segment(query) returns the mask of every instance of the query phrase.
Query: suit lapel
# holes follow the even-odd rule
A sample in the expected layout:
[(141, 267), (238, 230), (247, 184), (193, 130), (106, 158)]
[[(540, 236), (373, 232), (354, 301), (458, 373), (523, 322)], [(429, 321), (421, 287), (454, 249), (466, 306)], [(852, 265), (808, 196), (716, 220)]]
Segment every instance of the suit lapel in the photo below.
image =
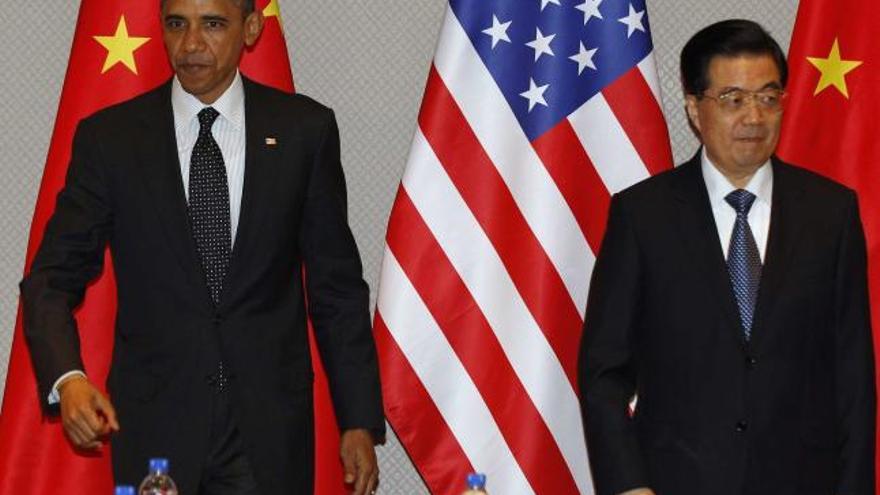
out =
[(155, 101), (147, 105), (148, 111), (141, 116), (142, 134), (135, 139), (139, 159), (145, 182), (151, 193), (156, 211), (166, 236), (167, 243), (175, 254), (182, 268), (197, 287), (205, 287), (205, 296), (209, 297), (190, 227), (186, 199), (183, 186), (177, 149), (173, 114), (170, 98), (170, 82), (166, 84), (153, 93)]
[(739, 315), (731, 285), (729, 275), (701, 169), (700, 152), (694, 158), (680, 167), (678, 180), (675, 184), (679, 211), (679, 224), (680, 236), (696, 267), (703, 272), (708, 290), (714, 293), (713, 299), (718, 302), (721, 315), (727, 322), (725, 326), (736, 332), (737, 339), (742, 340), (742, 333)]
[(773, 171), (773, 187), (770, 225), (768, 237), (768, 243), (762, 273), (753, 326), (752, 345), (756, 346), (767, 337), (767, 333), (772, 329), (765, 324), (771, 314), (776, 298), (779, 293), (779, 285), (784, 281), (798, 236), (803, 226), (803, 218), (797, 214), (797, 203), (803, 191), (797, 186), (787, 166), (774, 157), (772, 161)]
[(243, 267), (259, 233), (259, 211), (265, 211), (264, 201), (268, 200), (267, 189), (273, 182), (273, 173), (281, 159), (281, 150), (283, 143), (271, 103), (267, 101), (260, 88), (247, 79), (243, 78), (245, 97), (245, 113), (246, 143), (244, 180), (240, 216), (224, 293), (221, 303), (229, 300), (229, 295), (239, 286), (236, 282), (241, 276)]

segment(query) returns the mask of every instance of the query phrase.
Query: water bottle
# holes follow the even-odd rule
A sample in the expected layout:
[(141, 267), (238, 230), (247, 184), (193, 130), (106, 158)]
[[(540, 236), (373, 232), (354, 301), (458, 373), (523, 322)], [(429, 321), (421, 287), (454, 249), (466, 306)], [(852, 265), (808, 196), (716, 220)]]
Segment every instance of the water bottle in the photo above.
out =
[(174, 482), (168, 474), (169, 464), (168, 460), (164, 458), (154, 458), (149, 460), (149, 473), (139, 486), (138, 495), (178, 495), (178, 491)]
[(120, 485), (115, 487), (114, 495), (136, 495), (135, 487), (128, 485)]
[(466, 481), (468, 489), (461, 495), (488, 495), (485, 489), (486, 479), (486, 475), (481, 473), (471, 473), (467, 475)]

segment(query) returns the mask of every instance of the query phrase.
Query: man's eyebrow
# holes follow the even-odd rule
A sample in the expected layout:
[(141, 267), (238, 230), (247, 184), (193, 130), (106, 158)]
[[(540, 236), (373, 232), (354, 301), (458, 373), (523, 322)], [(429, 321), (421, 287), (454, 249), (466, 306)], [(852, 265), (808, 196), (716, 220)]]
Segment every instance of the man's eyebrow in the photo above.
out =
[(224, 16), (220, 15), (208, 14), (209, 15), (204, 15), (199, 18), (203, 22), (228, 22), (228, 18)]
[[(780, 83), (776, 81), (772, 81), (767, 83), (756, 91), (760, 91), (768, 89), (783, 89)], [(743, 88), (738, 86), (727, 86), (719, 90), (719, 94), (726, 93), (732, 91), (748, 91)]]

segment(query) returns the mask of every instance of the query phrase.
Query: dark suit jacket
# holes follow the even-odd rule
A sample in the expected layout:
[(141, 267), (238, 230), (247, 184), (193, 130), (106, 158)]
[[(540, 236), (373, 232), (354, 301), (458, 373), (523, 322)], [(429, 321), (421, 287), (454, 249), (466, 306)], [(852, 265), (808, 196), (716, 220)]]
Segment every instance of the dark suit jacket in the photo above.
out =
[[(658, 495), (797, 494), (835, 495), (874, 494), (875, 387), (867, 291), (865, 245), (855, 193), (833, 182), (773, 158), (774, 187), (769, 236), (751, 341), (745, 341), (700, 166), (699, 155), (685, 165), (645, 181), (613, 197), (607, 231), (594, 271), (582, 343), (579, 373), (585, 429), (594, 481), (600, 495), (613, 494), (640, 486), (652, 487)], [(639, 397), (633, 418), (627, 412), (627, 404), (634, 392)]]
[[(375, 349), (368, 315), (368, 294), (355, 242), (348, 226), (346, 194), (334, 113), (307, 97), (288, 95), (245, 80), (246, 166), (241, 215), (228, 275), (218, 308), (213, 306), (191, 234), (174, 135), (169, 83), (142, 96), (100, 112), (82, 121), (77, 129), (67, 181), (29, 274), (22, 283), (26, 334), (44, 401), (54, 381), (65, 371), (83, 368), (72, 310), (81, 302), (86, 285), (100, 272), (105, 245), (109, 243), (117, 285), (118, 307), (112, 363), (108, 386), (123, 429), (111, 442), (116, 480), (134, 484), (144, 476), (149, 456), (167, 456), (182, 493), (195, 493), (201, 464), (208, 449), (211, 387), (204, 382), (221, 358), (233, 376), (231, 388), (236, 421), (262, 493), (310, 493), (313, 474), (312, 371), (306, 331), (307, 313), (311, 316), (328, 376), (340, 428), (367, 428), (382, 435), (384, 426)], [(303, 288), (302, 264), (307, 272), (307, 288)], [(274, 137), (277, 145), (266, 144), (266, 137)]]

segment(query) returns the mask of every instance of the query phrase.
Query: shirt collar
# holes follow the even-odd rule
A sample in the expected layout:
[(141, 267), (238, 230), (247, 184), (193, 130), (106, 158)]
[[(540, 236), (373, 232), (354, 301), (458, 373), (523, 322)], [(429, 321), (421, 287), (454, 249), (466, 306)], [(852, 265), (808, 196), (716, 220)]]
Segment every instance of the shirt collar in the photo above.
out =
[[(704, 147), (701, 153), (701, 163), (702, 173), (712, 207), (716, 208), (722, 205), (728, 205), (724, 197), (737, 189), (716, 167), (711, 161)], [(756, 196), (756, 200), (761, 202), (768, 206), (772, 205), (773, 171), (769, 160), (760, 166), (744, 188)]]
[(244, 122), (244, 93), (242, 79), (240, 74), (237, 70), (234, 80), (228, 89), (211, 105), (206, 105), (193, 95), (187, 92), (182, 86), (177, 76), (173, 77), (171, 92), (171, 100), (175, 123), (175, 128), (179, 129), (188, 125), (195, 119), (199, 111), (208, 106), (212, 107), (237, 130), (242, 129)]

